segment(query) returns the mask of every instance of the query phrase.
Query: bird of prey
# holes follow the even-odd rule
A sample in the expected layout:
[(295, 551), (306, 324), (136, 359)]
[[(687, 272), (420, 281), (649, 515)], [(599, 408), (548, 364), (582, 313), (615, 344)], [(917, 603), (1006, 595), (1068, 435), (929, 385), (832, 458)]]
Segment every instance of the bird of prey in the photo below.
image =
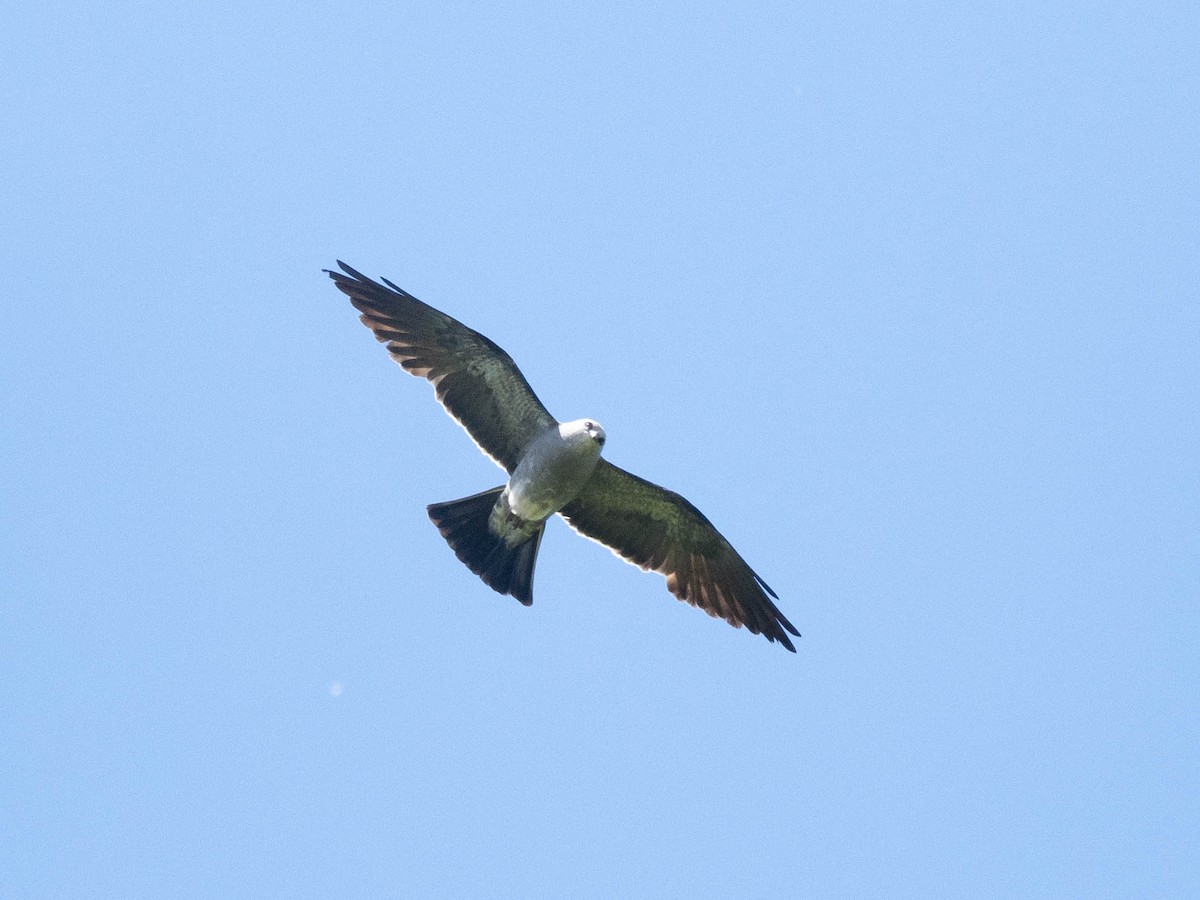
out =
[(559, 423), (543, 406), (510, 356), (493, 341), (404, 291), (385, 278), (381, 285), (338, 260), (341, 271), (325, 270), (360, 313), (360, 319), (407, 372), (430, 381), (441, 404), (465, 429), (480, 448), (508, 473), (508, 483), (463, 499), (428, 505), (428, 514), (459, 559), (493, 589), (531, 605), (534, 566), (546, 520), (557, 512), (572, 528), (635, 565), (664, 574), (669, 592), (692, 605), (796, 652), (789, 635), (800, 635), (771, 599), (778, 597), (696, 507), (683, 497), (610, 464), (600, 456), (606, 438), (604, 429), (591, 418)]

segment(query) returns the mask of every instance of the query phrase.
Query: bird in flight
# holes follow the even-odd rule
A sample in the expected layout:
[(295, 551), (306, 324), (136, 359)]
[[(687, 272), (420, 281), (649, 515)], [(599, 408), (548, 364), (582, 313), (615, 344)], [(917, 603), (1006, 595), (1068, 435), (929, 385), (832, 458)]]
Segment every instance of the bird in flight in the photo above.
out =
[(603, 545), (633, 565), (665, 575), (668, 590), (679, 599), (796, 652), (789, 635), (800, 635), (771, 599), (778, 597), (696, 507), (683, 497), (601, 459), (606, 431), (591, 418), (560, 423), (546, 410), (510, 356), (493, 341), (383, 279), (382, 285), (338, 260), (341, 271), (325, 270), (358, 311), (361, 319), (405, 371), (430, 381), (441, 404), (464, 428), (480, 448), (508, 473), (508, 483), (463, 499), (428, 505), (428, 515), (460, 560), (494, 590), (531, 605), (534, 567), (546, 520), (558, 512), (575, 531)]

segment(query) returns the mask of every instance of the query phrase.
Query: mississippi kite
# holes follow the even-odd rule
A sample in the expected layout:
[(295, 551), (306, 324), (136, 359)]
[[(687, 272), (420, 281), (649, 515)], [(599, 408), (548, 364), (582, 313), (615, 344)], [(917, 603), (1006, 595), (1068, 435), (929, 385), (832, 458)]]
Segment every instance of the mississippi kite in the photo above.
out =
[(510, 356), (490, 339), (426, 304), (386, 280), (379, 284), (338, 260), (341, 272), (325, 270), (361, 314), (361, 320), (407, 372), (430, 381), (441, 404), (465, 429), (479, 447), (509, 474), (508, 483), (464, 499), (428, 505), (428, 514), (459, 559), (493, 589), (531, 605), (534, 566), (546, 519), (558, 512), (574, 530), (602, 544), (632, 564), (663, 574), (670, 593), (694, 606), (796, 652), (788, 633), (800, 635), (771, 600), (778, 597), (695, 506), (678, 494), (648, 482), (599, 458), (606, 432), (592, 419), (560, 423), (545, 409)]

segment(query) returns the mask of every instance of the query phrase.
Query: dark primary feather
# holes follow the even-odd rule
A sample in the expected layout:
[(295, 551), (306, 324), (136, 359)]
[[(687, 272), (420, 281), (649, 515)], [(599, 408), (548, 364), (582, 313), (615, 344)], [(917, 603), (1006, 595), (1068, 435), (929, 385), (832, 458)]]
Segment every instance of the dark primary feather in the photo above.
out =
[(556, 421), (545, 409), (509, 355), (490, 339), (426, 304), (384, 279), (384, 285), (376, 282), (338, 260), (342, 272), (326, 270), (339, 289), (346, 294), (361, 314), (360, 319), (388, 349), (395, 360), (406, 370), (433, 383), (438, 400), (483, 450), (511, 474), (530, 439)]
[(683, 497), (601, 460), (580, 496), (562, 509), (561, 514), (576, 531), (607, 546), (629, 562), (665, 575), (668, 588), (675, 596), (733, 625), (762, 635), (795, 653), (795, 648), (787, 633), (800, 634), (772, 602), (775, 593), (747, 564), (701, 512)]

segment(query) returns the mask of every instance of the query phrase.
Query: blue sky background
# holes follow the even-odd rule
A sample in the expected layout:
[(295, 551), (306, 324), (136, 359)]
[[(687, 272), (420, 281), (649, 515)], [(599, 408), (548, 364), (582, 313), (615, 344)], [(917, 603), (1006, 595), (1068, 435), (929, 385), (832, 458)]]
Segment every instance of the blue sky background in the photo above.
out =
[[(11, 897), (740, 896), (1183, 896), (1200, 892), (1198, 385), (1200, 238), (1199, 18), (1192, 3), (612, 4), (44, 4), (10, 8), (0, 38), (5, 326), (0, 332), (0, 769), (0, 895)], [(609, 459), (690, 497), (774, 587), (803, 636), (795, 656), (671, 599), (663, 584), (553, 523), (542, 546), (532, 609), (494, 594), (452, 558), (423, 507), (499, 484), (502, 476), (434, 402), (429, 388), (396, 368), (320, 270), (338, 259), (393, 280), (501, 343), (558, 417), (594, 416), (607, 427)]]

